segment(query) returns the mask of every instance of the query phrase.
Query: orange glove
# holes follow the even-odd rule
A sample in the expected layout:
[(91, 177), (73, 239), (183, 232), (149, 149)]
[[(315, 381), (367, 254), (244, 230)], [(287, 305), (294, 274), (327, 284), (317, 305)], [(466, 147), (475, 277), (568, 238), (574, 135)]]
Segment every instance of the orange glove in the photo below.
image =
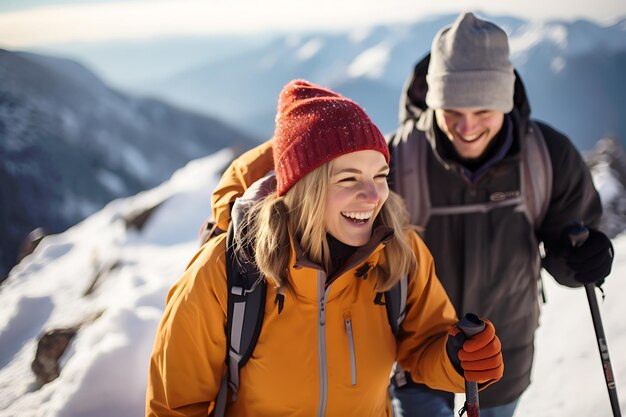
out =
[(447, 352), (456, 368), (463, 373), (466, 380), (476, 382), (482, 385), (481, 388), (491, 384), (499, 380), (503, 376), (504, 367), (500, 341), (495, 333), (495, 329), (492, 323), (488, 320), (484, 320), (485, 326), (483, 331), (467, 339), (455, 324), (449, 331), (449, 336), (447, 344)]

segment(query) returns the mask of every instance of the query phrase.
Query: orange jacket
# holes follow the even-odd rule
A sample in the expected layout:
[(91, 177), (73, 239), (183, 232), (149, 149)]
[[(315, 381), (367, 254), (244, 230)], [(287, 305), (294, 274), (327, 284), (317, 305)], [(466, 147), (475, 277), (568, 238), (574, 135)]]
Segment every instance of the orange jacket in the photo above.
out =
[[(308, 264), (298, 265), (293, 247), (289, 278), (291, 287), (285, 291), (284, 309), (279, 313), (275, 303), (275, 289), (268, 285), (264, 323), (254, 353), (242, 370), (237, 400), (233, 403), (229, 394), (226, 416), (239, 416), (391, 416), (388, 388), (390, 370), (395, 360), (412, 373), (413, 378), (434, 388), (460, 392), (464, 387), (464, 380), (455, 370), (446, 353), (447, 331), (457, 320), (454, 310), (434, 271), (432, 256), (416, 233), (410, 232), (409, 240), (418, 260), (418, 269), (409, 280), (406, 317), (396, 340), (389, 325), (385, 307), (374, 303), (376, 292), (373, 284), (384, 260), (383, 243), (372, 245), (372, 251), (356, 267), (340, 275), (325, 288), (326, 274)], [(198, 253), (168, 295), (166, 308), (157, 333), (150, 364), (146, 416), (206, 416), (216, 398), (225, 371), (227, 291), (225, 272), (225, 234), (210, 240)], [(356, 278), (355, 271), (366, 263), (374, 267), (367, 279)]]

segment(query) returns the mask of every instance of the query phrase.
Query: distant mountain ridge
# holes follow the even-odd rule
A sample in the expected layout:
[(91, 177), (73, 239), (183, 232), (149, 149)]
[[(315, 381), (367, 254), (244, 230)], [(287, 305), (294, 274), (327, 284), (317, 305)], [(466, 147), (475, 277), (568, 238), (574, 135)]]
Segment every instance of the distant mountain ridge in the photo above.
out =
[(0, 189), (0, 228), (2, 235), (0, 246), (0, 281), (15, 260), (19, 244), (32, 229), (40, 226), (52, 232), (59, 232), (96, 211), (115, 198), (131, 195), (160, 183), (188, 161), (230, 146), (250, 147), (253, 143), (247, 135), (215, 119), (179, 109), (161, 101), (130, 96), (111, 89), (92, 73), (76, 62), (39, 55), (0, 50)]
[[(322, 32), (278, 35), (240, 53), (185, 69), (176, 74), (136, 87), (142, 91), (149, 92), (184, 106), (215, 114), (246, 129), (261, 139), (272, 134), (276, 98), (283, 84), (294, 78), (305, 78), (328, 86), (350, 96), (363, 105), (382, 130), (388, 132), (397, 127), (397, 110), (402, 87), (415, 63), (429, 51), (433, 37), (440, 28), (452, 22), (456, 15), (443, 15), (409, 24), (379, 26), (369, 30), (337, 33)], [(502, 26), (509, 33), (512, 59), (527, 88), (534, 117), (544, 120), (567, 133), (581, 150), (590, 150), (598, 139), (610, 133), (626, 141), (626, 120), (620, 114), (626, 106), (626, 86), (622, 75), (626, 67), (626, 19), (605, 27), (583, 20), (571, 22), (554, 21), (538, 23), (511, 17), (485, 16)]]

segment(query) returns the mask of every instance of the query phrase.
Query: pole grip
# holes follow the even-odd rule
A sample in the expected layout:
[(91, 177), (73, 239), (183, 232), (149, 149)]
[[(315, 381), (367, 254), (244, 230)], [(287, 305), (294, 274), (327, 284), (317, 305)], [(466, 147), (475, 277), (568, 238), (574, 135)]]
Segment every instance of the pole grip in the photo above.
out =
[(582, 223), (578, 223), (569, 227), (567, 230), (567, 235), (570, 243), (572, 247), (578, 247), (585, 243), (585, 242), (589, 236), (589, 229)]
[[(456, 324), (459, 329), (467, 339), (483, 331), (485, 327), (485, 323), (479, 317), (474, 314), (468, 313)], [(465, 410), (467, 413), (468, 417), (479, 417), (479, 400), (477, 383), (475, 382), (466, 380), (465, 383), (466, 397)]]
[(471, 313), (467, 313), (457, 324), (457, 326), (466, 337), (469, 338), (483, 331), (485, 327), (485, 323), (476, 315)]

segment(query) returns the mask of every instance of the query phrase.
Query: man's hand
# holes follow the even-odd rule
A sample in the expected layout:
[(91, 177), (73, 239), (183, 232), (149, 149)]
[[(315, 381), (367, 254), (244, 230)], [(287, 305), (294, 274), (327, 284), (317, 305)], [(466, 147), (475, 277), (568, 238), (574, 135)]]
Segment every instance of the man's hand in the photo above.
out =
[(568, 265), (574, 272), (574, 277), (577, 281), (585, 284), (590, 283), (602, 283), (604, 279), (611, 271), (614, 254), (613, 247), (608, 237), (603, 233), (597, 230), (589, 229), (589, 233), (587, 239), (578, 245), (570, 245), (566, 255), (566, 260)]

